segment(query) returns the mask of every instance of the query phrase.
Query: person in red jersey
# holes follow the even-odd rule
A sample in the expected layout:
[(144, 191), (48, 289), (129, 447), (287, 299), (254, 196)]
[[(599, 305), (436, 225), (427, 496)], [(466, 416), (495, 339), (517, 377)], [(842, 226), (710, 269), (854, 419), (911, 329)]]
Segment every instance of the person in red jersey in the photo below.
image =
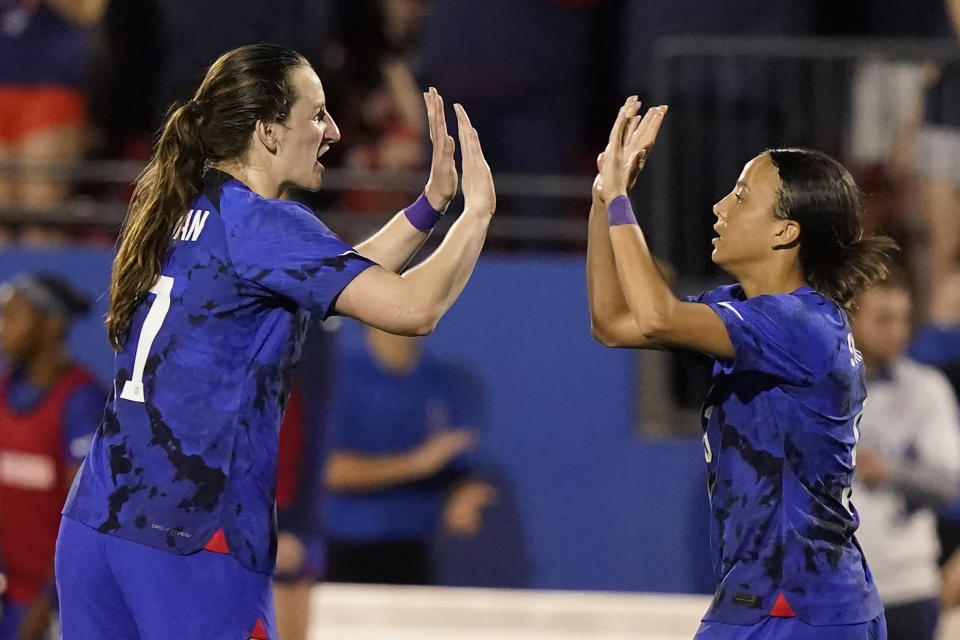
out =
[(53, 571), (54, 551), (62, 507), (75, 474), (101, 416), (107, 397), (91, 373), (74, 362), (65, 343), (71, 321), (89, 310), (89, 302), (61, 279), (44, 275), (21, 275), (0, 287), (0, 344), (4, 365), (0, 375), (0, 558), (6, 578), (0, 633), (0, 640), (46, 638), (56, 601)]

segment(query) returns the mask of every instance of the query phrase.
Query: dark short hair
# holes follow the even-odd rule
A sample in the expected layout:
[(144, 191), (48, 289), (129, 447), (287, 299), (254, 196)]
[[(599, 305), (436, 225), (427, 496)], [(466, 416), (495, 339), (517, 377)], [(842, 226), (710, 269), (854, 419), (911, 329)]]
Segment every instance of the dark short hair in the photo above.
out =
[(851, 174), (837, 161), (821, 151), (799, 148), (768, 149), (767, 154), (778, 171), (781, 182), (774, 214), (776, 218), (794, 220), (800, 225), (799, 257), (806, 281), (822, 295), (849, 309), (860, 292), (887, 276), (889, 256), (898, 249), (896, 243), (884, 236), (864, 237), (860, 221), (860, 204), (859, 191)]

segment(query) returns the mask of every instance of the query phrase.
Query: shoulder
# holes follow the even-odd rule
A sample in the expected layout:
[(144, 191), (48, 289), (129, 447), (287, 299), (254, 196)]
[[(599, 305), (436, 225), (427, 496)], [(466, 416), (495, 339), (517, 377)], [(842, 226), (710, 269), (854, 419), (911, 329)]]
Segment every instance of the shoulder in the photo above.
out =
[(846, 314), (836, 303), (823, 297), (811, 290), (804, 289), (789, 294), (767, 295), (756, 296), (747, 301), (747, 306), (784, 325), (794, 335), (804, 335), (812, 339), (820, 337), (831, 341), (839, 335), (845, 339), (849, 329), (849, 323)]
[(228, 184), (224, 189), (221, 202), (221, 213), (227, 225), (255, 221), (259, 224), (269, 225), (283, 223), (298, 222), (322, 228), (329, 232), (312, 211), (304, 205), (297, 202), (286, 200), (265, 198), (247, 188), (235, 187)]
[(259, 194), (244, 187), (229, 183), (224, 186), (221, 198), (221, 208), (224, 215), (273, 217), (308, 218), (320, 222), (309, 208), (297, 202), (275, 198), (265, 198)]
[(720, 286), (714, 289), (704, 292), (697, 296), (689, 296), (683, 299), (686, 301), (707, 304), (725, 302), (744, 299), (742, 289), (739, 284), (730, 284)]
[[(297, 270), (307, 261), (321, 259), (332, 259), (351, 254), (352, 248), (326, 227), (309, 208), (299, 203), (284, 200), (266, 199), (246, 189), (236, 188), (224, 193), (221, 211), (224, 223), (227, 248), (233, 260), (243, 265), (251, 263), (259, 267), (284, 263), (292, 269)], [(330, 265), (342, 271), (342, 261), (349, 258), (343, 257), (339, 263)]]

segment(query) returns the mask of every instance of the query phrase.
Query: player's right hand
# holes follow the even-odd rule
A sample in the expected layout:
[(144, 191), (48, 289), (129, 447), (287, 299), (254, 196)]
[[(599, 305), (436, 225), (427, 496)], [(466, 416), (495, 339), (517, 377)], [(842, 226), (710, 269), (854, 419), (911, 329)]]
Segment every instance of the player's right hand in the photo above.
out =
[(443, 100), (435, 88), (431, 87), (429, 91), (423, 94), (427, 109), (430, 138), (432, 142), (432, 157), (429, 177), (424, 190), (425, 195), (433, 208), (439, 211), (444, 211), (456, 193), (458, 176), (454, 160), (454, 139), (448, 134), (444, 111)]
[(650, 108), (642, 118), (637, 115), (641, 104), (635, 95), (625, 101), (611, 130), (607, 147), (598, 160), (599, 175), (594, 185), (594, 196), (606, 203), (621, 195), (625, 195), (635, 184), (638, 174), (643, 169), (668, 107), (662, 106)]
[(458, 133), (460, 141), (462, 160), (462, 173), (461, 186), (464, 194), (465, 210), (482, 212), (492, 215), (496, 207), (496, 195), (491, 170), (484, 157), (477, 132), (473, 127), (462, 105), (456, 103), (454, 107), (458, 121)]
[(455, 458), (461, 454), (472, 449), (476, 444), (476, 437), (473, 431), (466, 429), (451, 429), (439, 432), (432, 436), (415, 451), (415, 460), (422, 475), (427, 476), (433, 475), (441, 470)]

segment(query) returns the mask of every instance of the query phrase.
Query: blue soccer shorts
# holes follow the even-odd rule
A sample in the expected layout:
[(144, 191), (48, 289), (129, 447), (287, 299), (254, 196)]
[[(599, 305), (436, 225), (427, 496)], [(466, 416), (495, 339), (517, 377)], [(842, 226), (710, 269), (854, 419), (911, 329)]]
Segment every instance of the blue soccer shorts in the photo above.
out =
[(795, 617), (788, 618), (768, 617), (752, 625), (742, 625), (707, 622), (702, 622), (694, 640), (886, 640), (887, 636), (885, 619), (882, 614), (869, 622), (845, 625), (817, 626), (808, 624)]
[(79, 521), (63, 517), (57, 541), (55, 564), (60, 603), (61, 640), (169, 640), (173, 638), (203, 638), (207, 640), (277, 640), (277, 635), (270, 576), (249, 570), (230, 555), (206, 551), (183, 556), (114, 536), (100, 533)]

